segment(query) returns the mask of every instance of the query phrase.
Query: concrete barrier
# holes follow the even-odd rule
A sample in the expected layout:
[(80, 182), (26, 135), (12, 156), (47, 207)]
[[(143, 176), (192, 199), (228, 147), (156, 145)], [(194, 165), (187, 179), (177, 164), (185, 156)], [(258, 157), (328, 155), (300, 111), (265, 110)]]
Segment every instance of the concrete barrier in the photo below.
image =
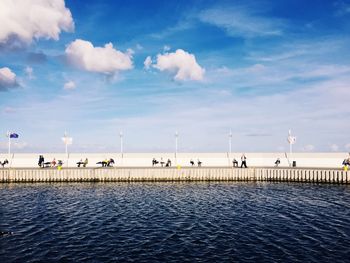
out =
[(0, 183), (41, 182), (134, 182), (149, 181), (153, 182), (162, 181), (265, 181), (288, 182), (320, 183), (350, 184), (350, 171), (346, 171), (333, 169), (306, 169), (284, 168), (249, 168), (245, 169), (235, 168), (210, 167), (188, 168), (158, 168), (136, 167), (122, 168), (118, 168), (64, 168), (60, 170), (53, 168), (45, 168), (41, 169), (37, 168), (8, 168), (0, 169)]

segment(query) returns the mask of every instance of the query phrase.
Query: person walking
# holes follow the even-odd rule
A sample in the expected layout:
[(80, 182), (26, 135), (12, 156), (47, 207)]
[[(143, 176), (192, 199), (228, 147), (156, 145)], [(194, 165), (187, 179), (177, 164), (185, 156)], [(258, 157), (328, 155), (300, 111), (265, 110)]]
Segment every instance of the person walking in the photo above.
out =
[(241, 166), (242, 169), (244, 165), (244, 168), (247, 168), (246, 160), (247, 158), (244, 153), (243, 153), (241, 157), (241, 163), (242, 161)]

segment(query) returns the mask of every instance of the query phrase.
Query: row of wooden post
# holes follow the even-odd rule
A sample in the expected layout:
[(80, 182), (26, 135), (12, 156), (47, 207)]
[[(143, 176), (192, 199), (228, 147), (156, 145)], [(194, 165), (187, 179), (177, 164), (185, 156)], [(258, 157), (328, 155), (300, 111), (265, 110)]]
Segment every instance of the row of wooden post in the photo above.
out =
[(350, 184), (350, 172), (341, 170), (300, 169), (290, 168), (283, 169), (265, 168), (250, 168), (246, 169), (234, 168), (91, 168), (73, 169), (69, 168), (60, 170), (48, 168), (50, 169), (0, 169), (0, 183), (25, 182), (126, 182), (149, 181), (155, 182), (160, 181), (265, 181), (288, 182), (336, 183), (339, 184)]

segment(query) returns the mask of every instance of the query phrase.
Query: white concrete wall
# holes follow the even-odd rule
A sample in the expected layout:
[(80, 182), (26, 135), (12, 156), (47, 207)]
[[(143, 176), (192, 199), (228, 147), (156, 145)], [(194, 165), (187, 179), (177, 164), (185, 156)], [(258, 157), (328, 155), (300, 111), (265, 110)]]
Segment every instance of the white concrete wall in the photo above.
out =
[[(229, 155), (228, 153), (178, 153), (176, 160), (174, 153), (125, 153), (122, 157), (120, 153), (70, 153), (68, 161), (68, 167), (75, 167), (77, 162), (82, 159), (88, 158), (89, 162), (88, 167), (98, 167), (96, 163), (105, 159), (113, 158), (116, 162), (116, 166), (129, 167), (152, 167), (152, 158), (156, 158), (159, 162), (162, 157), (165, 163), (169, 158), (174, 166), (177, 164), (184, 167), (189, 166), (191, 158), (196, 164), (198, 159), (202, 162), (202, 167), (215, 166), (221, 166), (223, 167), (232, 166), (233, 157), (241, 164), (240, 158), (243, 153), (233, 153)], [(349, 153), (293, 153), (292, 159), (297, 162), (297, 167), (313, 167), (336, 168), (340, 168), (344, 159), (349, 157)], [(281, 162), (280, 167), (288, 167), (288, 161), (284, 153), (246, 153), (248, 167), (273, 167), (276, 159), (280, 158)], [(31, 154), (18, 153), (12, 154), (10, 159), (8, 154), (2, 153), (0, 156), (0, 161), (4, 161), (4, 159), (9, 159), (11, 167), (37, 167), (39, 153), (29, 153)], [(52, 161), (54, 157), (57, 160), (62, 159), (66, 168), (67, 164), (67, 159), (64, 153), (41, 153), (45, 158), (45, 162)]]

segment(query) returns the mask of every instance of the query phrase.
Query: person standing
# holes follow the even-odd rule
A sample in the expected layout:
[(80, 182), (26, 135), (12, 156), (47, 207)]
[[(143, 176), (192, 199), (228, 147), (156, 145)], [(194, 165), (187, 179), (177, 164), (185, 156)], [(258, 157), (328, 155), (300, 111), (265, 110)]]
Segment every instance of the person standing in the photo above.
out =
[(42, 168), (44, 167), (44, 159), (43, 155), (39, 155), (38, 166)]
[(243, 165), (246, 169), (247, 167), (246, 160), (247, 158), (244, 153), (243, 153), (241, 157), (241, 163), (242, 161), (241, 166), (242, 169)]

